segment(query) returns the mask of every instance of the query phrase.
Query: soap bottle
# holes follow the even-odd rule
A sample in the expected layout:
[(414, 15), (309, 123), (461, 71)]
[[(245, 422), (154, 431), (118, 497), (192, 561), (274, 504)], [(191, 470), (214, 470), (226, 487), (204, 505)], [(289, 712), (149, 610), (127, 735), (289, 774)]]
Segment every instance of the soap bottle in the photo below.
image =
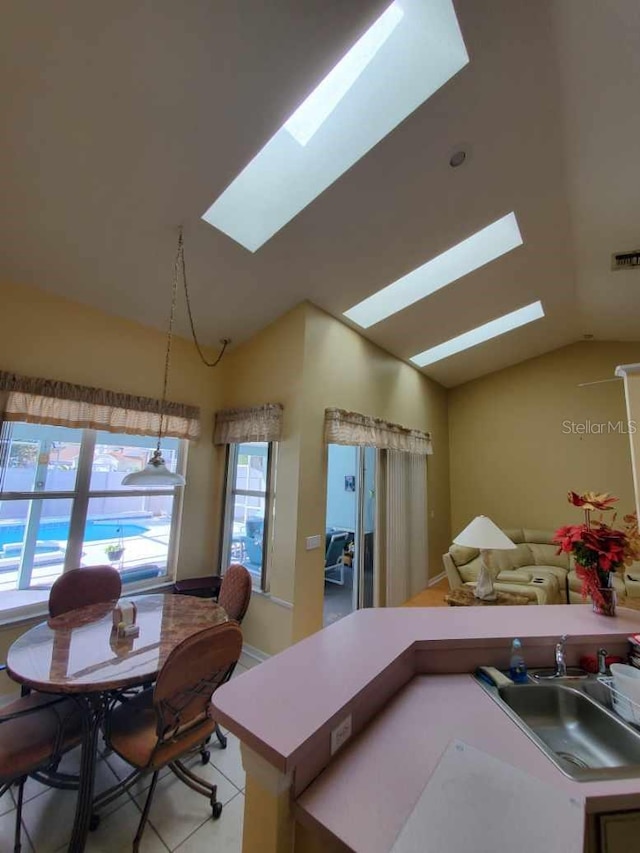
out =
[(526, 683), (528, 679), (527, 676), (527, 670), (522, 651), (521, 641), (516, 637), (512, 643), (509, 671), (509, 676), (514, 683)]

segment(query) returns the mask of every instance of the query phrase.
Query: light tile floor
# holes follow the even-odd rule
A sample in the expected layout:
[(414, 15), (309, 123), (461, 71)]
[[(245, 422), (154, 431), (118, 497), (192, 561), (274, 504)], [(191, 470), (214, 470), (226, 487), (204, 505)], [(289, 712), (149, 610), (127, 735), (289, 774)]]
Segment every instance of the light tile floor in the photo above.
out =
[[(214, 735), (211, 742), (209, 764), (201, 768), (199, 755), (190, 760), (195, 771), (218, 786), (217, 797), (223, 804), (223, 813), (218, 821), (212, 820), (208, 801), (204, 797), (189, 789), (168, 770), (161, 775), (155, 793), (149, 819), (140, 848), (141, 853), (210, 853), (217, 850), (226, 853), (241, 853), (245, 778), (240, 755), (239, 740), (228, 732), (227, 750), (221, 750)], [(51, 789), (29, 779), (26, 785), (23, 813), (22, 853), (65, 853), (70, 836), (75, 808), (75, 792)], [(150, 776), (123, 795), (103, 811), (98, 829), (90, 834), (85, 850), (89, 853), (117, 853), (131, 850)], [(0, 852), (13, 850), (15, 808), (12, 791), (0, 799)], [(104, 790), (128, 772), (126, 764), (117, 755), (111, 754), (99, 760), (96, 779), (96, 791)], [(65, 756), (61, 769), (71, 772), (78, 766), (79, 749)], [(243, 654), (233, 677), (239, 677), (258, 662)]]

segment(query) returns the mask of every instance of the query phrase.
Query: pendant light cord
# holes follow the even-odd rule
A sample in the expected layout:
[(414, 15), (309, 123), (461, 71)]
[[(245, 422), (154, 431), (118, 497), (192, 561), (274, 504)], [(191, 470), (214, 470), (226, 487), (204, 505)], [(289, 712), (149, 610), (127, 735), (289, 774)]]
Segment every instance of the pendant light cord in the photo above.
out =
[(165, 356), (164, 372), (162, 394), (160, 406), (160, 421), (156, 452), (159, 453), (163, 433), (165, 417), (165, 410), (167, 395), (172, 346), (173, 330), (177, 297), (177, 292), (180, 256), (183, 255), (182, 232), (180, 228), (178, 240), (178, 247), (174, 264), (174, 272), (172, 286), (172, 296)]
[(194, 343), (201, 359), (207, 367), (215, 367), (220, 362), (231, 339), (223, 339), (221, 351), (215, 361), (211, 362), (207, 361), (197, 340), (188, 291), (184, 253), (183, 230), (180, 226), (178, 236), (178, 245), (174, 265), (174, 272), (172, 286), (172, 295), (165, 358), (162, 396), (160, 406), (160, 421), (156, 452), (159, 457), (165, 422), (165, 413), (171, 357), (174, 321), (177, 299), (178, 281), (181, 274), (183, 282), (188, 315)]
[(181, 226), (179, 230), (178, 251), (176, 261), (176, 280), (174, 286), (177, 284), (177, 277), (178, 265), (181, 270), (189, 322), (194, 343), (200, 357), (205, 366), (210, 367), (216, 367), (222, 358), (228, 345), (231, 341), (227, 338), (222, 339), (222, 348), (217, 358), (211, 362), (207, 360), (198, 341), (195, 329), (188, 288), (185, 263), (182, 230)]

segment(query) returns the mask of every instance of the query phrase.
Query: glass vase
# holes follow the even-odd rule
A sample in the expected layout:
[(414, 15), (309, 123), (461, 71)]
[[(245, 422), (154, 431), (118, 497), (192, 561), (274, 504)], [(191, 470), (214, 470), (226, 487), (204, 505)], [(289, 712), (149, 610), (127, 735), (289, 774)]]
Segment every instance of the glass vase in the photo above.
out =
[(594, 612), (600, 615), (608, 616), (612, 617), (616, 615), (616, 593), (614, 588), (610, 587), (601, 587), (596, 590), (592, 596), (592, 608)]

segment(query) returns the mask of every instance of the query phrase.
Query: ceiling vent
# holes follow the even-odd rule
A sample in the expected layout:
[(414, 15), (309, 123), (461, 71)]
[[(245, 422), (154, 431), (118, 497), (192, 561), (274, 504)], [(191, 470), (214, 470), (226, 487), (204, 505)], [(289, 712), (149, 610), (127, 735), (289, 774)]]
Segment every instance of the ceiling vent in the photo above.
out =
[(611, 257), (611, 270), (630, 269), (635, 268), (640, 270), (640, 250), (637, 251), (614, 254)]

